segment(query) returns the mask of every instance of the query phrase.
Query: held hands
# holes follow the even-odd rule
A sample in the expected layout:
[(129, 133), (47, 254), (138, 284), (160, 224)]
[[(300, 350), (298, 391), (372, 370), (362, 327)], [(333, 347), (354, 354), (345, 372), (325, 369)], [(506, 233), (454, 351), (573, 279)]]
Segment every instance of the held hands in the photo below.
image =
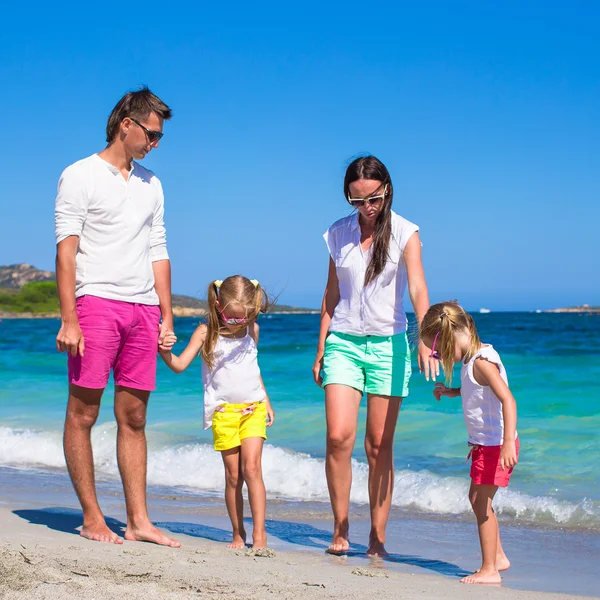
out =
[(74, 357), (78, 354), (82, 357), (84, 356), (84, 338), (77, 318), (72, 319), (74, 320), (63, 321), (56, 338), (56, 348), (61, 353), (66, 351)]
[(502, 470), (507, 470), (514, 467), (518, 461), (516, 450), (516, 445), (515, 440), (504, 440), (501, 448), (500, 457), (500, 466)]
[(430, 356), (431, 352), (423, 342), (420, 342), (418, 348), (418, 365), (420, 373), (424, 373), (427, 382), (430, 378), (435, 381), (439, 375), (440, 367), (439, 361)]
[(175, 335), (173, 331), (166, 331), (161, 343), (160, 335), (159, 338), (159, 344), (158, 348), (160, 353), (169, 353), (177, 341), (177, 337)]
[(159, 350), (170, 350), (176, 341), (176, 338), (170, 346), (165, 346), (165, 337), (169, 334), (174, 335), (174, 328), (172, 320), (170, 322), (169, 319), (164, 318), (159, 325), (159, 335), (158, 342)]
[(321, 375), (321, 372), (323, 368), (323, 359), (324, 351), (318, 351), (312, 368), (313, 376), (315, 382), (320, 388), (322, 385), (323, 379)]

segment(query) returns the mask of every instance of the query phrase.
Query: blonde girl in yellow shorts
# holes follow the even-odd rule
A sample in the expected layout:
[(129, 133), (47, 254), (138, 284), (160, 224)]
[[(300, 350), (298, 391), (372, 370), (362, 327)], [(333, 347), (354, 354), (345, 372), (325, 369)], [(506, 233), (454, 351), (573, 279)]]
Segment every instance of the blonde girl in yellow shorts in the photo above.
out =
[[(268, 297), (257, 281), (237, 275), (211, 282), (208, 291), (208, 323), (200, 325), (193, 334), (186, 349), (178, 357), (166, 349), (160, 351), (163, 360), (176, 374), (184, 371), (199, 353), (203, 357), (202, 374), (204, 393), (204, 429), (213, 428), (214, 449), (221, 452), (225, 470), (225, 500), (233, 531), (232, 541), (227, 547), (239, 549), (246, 545), (246, 533), (244, 528), (242, 486), (246, 482), (253, 523), (253, 548), (264, 548), (267, 544), (265, 525), (266, 492), (262, 476), (261, 458), (266, 431), (274, 422), (274, 413), (261, 376), (257, 360), (257, 350), (259, 330), (256, 320), (259, 314), (267, 310), (269, 303)], [(170, 332), (167, 337), (171, 345), (177, 340)]]

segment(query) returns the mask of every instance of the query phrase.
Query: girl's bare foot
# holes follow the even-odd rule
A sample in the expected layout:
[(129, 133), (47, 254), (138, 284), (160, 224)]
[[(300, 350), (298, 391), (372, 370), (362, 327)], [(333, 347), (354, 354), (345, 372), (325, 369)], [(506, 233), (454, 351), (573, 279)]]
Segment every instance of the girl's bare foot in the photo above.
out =
[(244, 530), (238, 534), (234, 533), (232, 536), (232, 540), (228, 545), (227, 543), (227, 548), (236, 549), (241, 549), (245, 548), (246, 544), (246, 534)]
[(511, 565), (511, 564), (509, 560), (506, 555), (504, 555), (496, 558), (496, 567), (498, 571), (505, 571), (509, 569)]
[(501, 578), (500, 573), (496, 570), (485, 570), (481, 569), (470, 575), (465, 577), (461, 579), (461, 583), (470, 584), (501, 584)]
[(253, 543), (252, 548), (254, 549), (263, 548), (267, 548), (267, 538), (266, 531), (258, 532), (253, 531)]

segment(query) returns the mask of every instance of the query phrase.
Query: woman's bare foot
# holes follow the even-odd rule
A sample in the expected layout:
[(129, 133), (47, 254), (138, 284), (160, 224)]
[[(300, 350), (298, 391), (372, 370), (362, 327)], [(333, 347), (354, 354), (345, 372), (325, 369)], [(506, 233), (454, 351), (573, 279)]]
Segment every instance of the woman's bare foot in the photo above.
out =
[(227, 544), (227, 548), (236, 549), (241, 549), (245, 548), (246, 544), (246, 535), (245, 531), (239, 533), (233, 533), (231, 543)]
[(128, 524), (126, 531), (124, 536), (126, 540), (133, 541), (141, 541), (153, 543), (160, 545), (168, 546), (173, 548), (177, 548), (181, 547), (181, 543), (178, 541), (170, 538), (157, 529), (155, 526), (148, 522), (147, 526), (138, 527), (134, 527)]
[(485, 570), (481, 569), (470, 575), (465, 577), (461, 579), (461, 583), (470, 584), (501, 584), (501, 578), (500, 573), (496, 570)]
[(123, 544), (123, 540), (118, 535), (108, 528), (105, 522), (103, 522), (96, 525), (84, 525), (80, 532), (80, 536), (93, 541), (118, 544)]
[(255, 549), (263, 548), (267, 548), (267, 538), (266, 531), (259, 532), (253, 531), (253, 541), (252, 548)]

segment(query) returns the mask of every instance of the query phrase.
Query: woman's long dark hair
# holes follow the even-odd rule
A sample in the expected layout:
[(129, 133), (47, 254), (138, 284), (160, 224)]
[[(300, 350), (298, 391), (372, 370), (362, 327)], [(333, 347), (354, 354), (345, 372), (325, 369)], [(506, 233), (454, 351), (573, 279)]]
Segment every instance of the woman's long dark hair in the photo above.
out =
[(365, 274), (365, 286), (375, 279), (383, 270), (388, 257), (388, 251), (391, 234), (391, 216), (390, 212), (393, 199), (393, 187), (390, 175), (385, 165), (374, 156), (371, 155), (355, 159), (347, 168), (344, 180), (344, 197), (349, 198), (349, 187), (351, 183), (360, 179), (369, 179), (381, 181), (383, 189), (387, 189), (382, 208), (377, 217), (373, 238), (373, 248), (372, 255)]

